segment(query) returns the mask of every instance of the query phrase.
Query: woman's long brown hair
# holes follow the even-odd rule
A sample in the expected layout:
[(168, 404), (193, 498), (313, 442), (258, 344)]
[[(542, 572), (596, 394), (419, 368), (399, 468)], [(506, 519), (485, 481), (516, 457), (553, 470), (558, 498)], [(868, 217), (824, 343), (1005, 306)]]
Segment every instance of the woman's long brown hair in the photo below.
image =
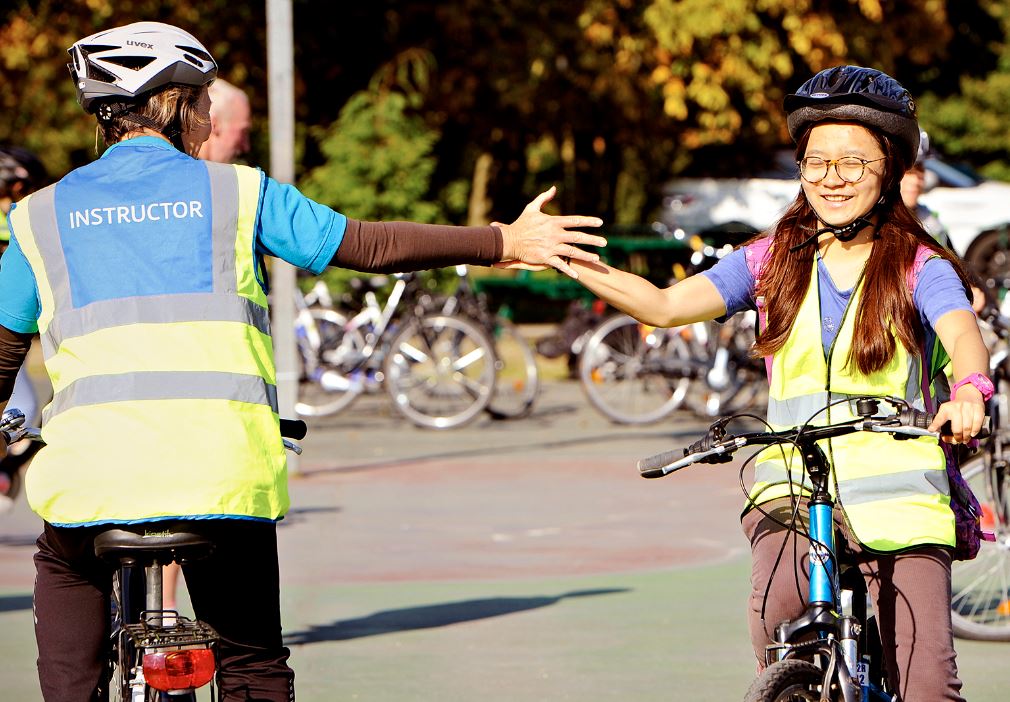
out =
[[(854, 366), (862, 375), (869, 375), (886, 367), (896, 352), (896, 339), (911, 354), (919, 355), (925, 334), (908, 288), (907, 273), (913, 264), (919, 244), (924, 245), (951, 263), (968, 290), (968, 276), (960, 261), (931, 237), (900, 198), (900, 179), (906, 168), (901, 152), (887, 135), (868, 127), (880, 145), (886, 158), (881, 190), (882, 200), (876, 209), (880, 219), (873, 247), (862, 276), (863, 285), (855, 320), (855, 327), (846, 367)], [(809, 285), (816, 248), (814, 243), (793, 252), (791, 248), (806, 241), (818, 227), (816, 216), (802, 191), (775, 226), (770, 235), (775, 237), (769, 259), (762, 272), (755, 294), (763, 297), (768, 314), (767, 325), (753, 347), (754, 356), (771, 356), (785, 345)], [(810, 134), (809, 128), (797, 144), (797, 158), (803, 157)]]

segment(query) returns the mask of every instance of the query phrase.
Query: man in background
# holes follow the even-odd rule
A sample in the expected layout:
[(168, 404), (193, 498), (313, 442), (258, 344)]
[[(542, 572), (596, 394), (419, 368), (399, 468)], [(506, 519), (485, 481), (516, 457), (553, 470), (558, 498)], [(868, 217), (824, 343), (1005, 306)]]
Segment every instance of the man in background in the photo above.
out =
[(222, 163), (234, 163), (237, 158), (250, 150), (249, 133), (251, 125), (251, 114), (249, 98), (242, 90), (222, 79), (218, 78), (209, 87), (211, 102), (210, 114), (211, 120), (211, 135), (201, 148), (198, 155), (202, 159)]

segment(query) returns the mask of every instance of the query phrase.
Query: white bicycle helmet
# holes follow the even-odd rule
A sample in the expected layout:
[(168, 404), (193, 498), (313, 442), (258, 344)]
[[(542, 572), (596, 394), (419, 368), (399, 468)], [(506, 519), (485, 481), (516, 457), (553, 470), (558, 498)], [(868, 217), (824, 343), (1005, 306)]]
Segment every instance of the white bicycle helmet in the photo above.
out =
[(68, 50), (72, 60), (68, 67), (76, 86), (78, 102), (88, 113), (95, 113), (104, 102), (130, 102), (145, 93), (167, 85), (204, 86), (215, 79), (218, 67), (208, 50), (191, 34), (171, 25), (157, 22), (138, 22), (90, 35), (74, 43)]

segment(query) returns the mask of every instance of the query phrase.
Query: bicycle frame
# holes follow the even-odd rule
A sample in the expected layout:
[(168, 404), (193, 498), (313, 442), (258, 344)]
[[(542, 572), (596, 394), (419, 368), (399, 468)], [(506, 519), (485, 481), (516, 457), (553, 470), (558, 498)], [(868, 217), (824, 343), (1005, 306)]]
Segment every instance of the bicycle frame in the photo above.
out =
[[(871, 680), (870, 662), (860, 641), (861, 634), (872, 635), (866, 629), (865, 614), (861, 617), (855, 615), (856, 603), (854, 593), (841, 587), (833, 518), (834, 502), (828, 489), (829, 473), (828, 461), (822, 449), (813, 442), (807, 443), (801, 439), (800, 444), (804, 463), (813, 488), (808, 499), (810, 540), (808, 604), (805, 613), (798, 618), (778, 625), (775, 631), (775, 642), (766, 649), (767, 665), (815, 650), (825, 659), (825, 688), (836, 679), (845, 702), (889, 701), (893, 698)], [(812, 641), (800, 641), (810, 633), (817, 637)]]
[[(897, 438), (904, 436), (930, 436), (938, 438), (941, 433), (926, 431), (934, 416), (915, 409), (899, 398), (848, 398), (854, 405), (857, 418), (831, 425), (795, 427), (787, 430), (728, 435), (725, 430), (727, 418), (712, 425), (704, 438), (681, 452), (669, 451), (642, 460), (637, 467), (644, 478), (657, 478), (698, 462), (718, 463), (729, 461), (732, 453), (746, 446), (770, 446), (786, 443), (796, 447), (810, 481), (809, 494), (810, 580), (806, 609), (800, 617), (780, 624), (775, 630), (774, 641), (766, 650), (767, 668), (754, 683), (755, 694), (766, 692), (762, 681), (779, 682), (781, 672), (816, 674), (823, 699), (829, 699), (833, 684), (846, 702), (888, 701), (893, 699), (875, 680), (886, 681), (882, 668), (869, 659), (871, 636), (877, 632), (865, 624), (865, 597), (858, 598), (843, 586), (834, 534), (834, 501), (829, 490), (830, 469), (828, 459), (817, 442), (861, 431), (891, 433)], [(893, 416), (881, 417), (877, 414), (880, 399), (901, 410)], [(807, 670), (790, 666), (796, 660), (813, 664)]]

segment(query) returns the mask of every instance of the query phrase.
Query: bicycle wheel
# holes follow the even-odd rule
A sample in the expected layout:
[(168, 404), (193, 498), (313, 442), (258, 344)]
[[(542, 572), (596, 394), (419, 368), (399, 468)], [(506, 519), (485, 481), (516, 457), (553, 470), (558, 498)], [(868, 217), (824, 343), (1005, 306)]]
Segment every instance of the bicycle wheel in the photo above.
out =
[(617, 423), (640, 424), (658, 421), (672, 412), (684, 402), (691, 380), (691, 360), (685, 344), (676, 332), (665, 330), (654, 330), (625, 315), (618, 315), (606, 320), (591, 334), (582, 351), (579, 362), (579, 377), (585, 392), (592, 405), (605, 416)]
[(539, 373), (534, 352), (514, 324), (499, 317), (496, 321), (496, 327), (493, 341), (496, 354), (496, 369), (495, 390), (486, 409), (493, 419), (510, 419), (523, 417), (529, 414), (538, 395), (540, 386)]
[(996, 299), (1000, 300), (1010, 284), (1010, 228), (1004, 226), (998, 229), (982, 232), (971, 244), (966, 252), (965, 259), (971, 269), (978, 275), (989, 295)]
[(296, 320), (297, 343), (301, 360), (301, 372), (299, 381), (298, 398), (295, 407), (297, 414), (304, 417), (322, 416), (339, 412), (352, 402), (363, 389), (362, 382), (347, 373), (360, 361), (366, 341), (359, 329), (346, 329), (348, 320), (343, 314), (330, 309), (310, 308), (301, 311)]
[(1010, 502), (1010, 470), (1005, 460), (995, 452), (985, 451), (962, 466), (962, 473), (981, 503), (983, 530), (994, 532), (996, 540), (992, 542), (983, 541), (977, 557), (970, 561), (955, 561), (952, 565), (952, 621), (954, 634), (960, 638), (988, 641), (1010, 641), (1010, 524), (1008, 511)]
[(415, 424), (424, 428), (445, 429), (459, 427), (472, 420), (487, 407), (494, 391), (495, 373), (495, 355), (491, 341), (475, 324), (461, 317), (442, 315), (427, 315), (408, 322), (392, 340), (383, 367), (386, 389), (398, 412)]
[(713, 322), (704, 323), (704, 343), (697, 337), (697, 324), (688, 328), (693, 336), (690, 345), (690, 355), (699, 362), (699, 381), (692, 386), (688, 404), (695, 413), (704, 418), (713, 418), (750, 410), (760, 406), (766, 402), (767, 383), (762, 363), (750, 357), (750, 352), (754, 339), (753, 324), (744, 313), (733, 317), (729, 322), (720, 325)]
[[(824, 672), (814, 664), (807, 661), (795, 659), (788, 659), (771, 664), (754, 680), (745, 697), (745, 702), (819, 702), (822, 698), (821, 692)], [(832, 685), (829, 700), (842, 700), (841, 692)]]

